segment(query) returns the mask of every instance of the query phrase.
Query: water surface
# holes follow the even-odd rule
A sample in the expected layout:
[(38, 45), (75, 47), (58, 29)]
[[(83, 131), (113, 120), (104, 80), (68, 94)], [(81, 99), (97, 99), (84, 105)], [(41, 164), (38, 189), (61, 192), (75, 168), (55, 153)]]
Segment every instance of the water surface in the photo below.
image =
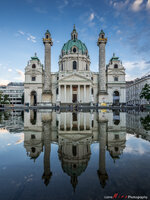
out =
[(63, 199), (84, 199), (89, 200), (94, 199), (104, 199), (104, 196), (112, 196), (116, 193), (126, 195), (137, 195), (150, 197), (150, 132), (150, 117), (149, 113), (138, 113), (134, 112), (128, 113), (123, 112), (102, 110), (98, 112), (82, 112), (78, 113), (64, 112), (38, 111), (30, 111), (25, 112), (19, 111), (0, 112), (0, 193), (1, 200), (26, 200), (35, 199), (39, 200), (56, 199), (62, 200)]

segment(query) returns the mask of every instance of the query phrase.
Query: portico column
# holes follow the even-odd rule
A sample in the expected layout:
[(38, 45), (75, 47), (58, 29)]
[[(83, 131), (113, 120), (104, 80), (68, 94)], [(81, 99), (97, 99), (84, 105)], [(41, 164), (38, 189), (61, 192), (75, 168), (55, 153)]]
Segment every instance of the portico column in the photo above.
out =
[(80, 130), (80, 113), (78, 113), (78, 130)]
[(92, 99), (91, 88), (91, 85), (89, 85), (89, 91), (90, 89), (89, 94), (89, 100), (91, 103)]
[(70, 101), (72, 104), (72, 85), (70, 85)]
[(86, 85), (84, 85), (84, 104), (86, 101)]
[(84, 112), (84, 130), (86, 130), (86, 116)]
[(66, 85), (64, 85), (64, 96), (65, 94), (64, 100), (66, 104)]
[(66, 113), (64, 113), (64, 129), (66, 132)]
[(71, 112), (70, 121), (70, 130), (72, 130), (72, 114)]
[(78, 101), (80, 104), (80, 85), (78, 85)]
[(59, 85), (59, 101), (61, 101), (61, 85)]

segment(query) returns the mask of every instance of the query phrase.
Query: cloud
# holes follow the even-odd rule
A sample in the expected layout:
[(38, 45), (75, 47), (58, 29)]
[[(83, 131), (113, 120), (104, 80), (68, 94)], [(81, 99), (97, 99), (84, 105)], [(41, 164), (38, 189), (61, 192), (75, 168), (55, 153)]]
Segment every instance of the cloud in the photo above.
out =
[(39, 7), (35, 7), (34, 10), (38, 13), (42, 14), (46, 14), (48, 12), (46, 10)]
[(10, 81), (9, 80), (1, 79), (0, 80), (0, 86), (5, 85), (7, 85)]
[(143, 4), (143, 0), (135, 0), (131, 7), (131, 9), (135, 12), (139, 11), (139, 9), (140, 11), (142, 7), (141, 6), (142, 2)]
[(146, 8), (149, 9), (150, 9), (150, 0), (147, 0)]
[(130, 81), (136, 79), (138, 77), (136, 75), (132, 75), (128, 73), (126, 73), (126, 81)]
[(119, 30), (117, 30), (117, 34), (120, 34), (122, 32)]
[(93, 21), (94, 17), (95, 17), (94, 13), (91, 13), (89, 19), (89, 21)]
[[(68, 5), (69, 1), (68, 0), (64, 0), (62, 1), (62, 0), (59, 2), (61, 4), (58, 6), (58, 10), (62, 13), (64, 9)], [(61, 2), (61, 3), (60, 2)]]
[[(16, 35), (17, 36), (21, 35), (19, 36), (23, 36), (26, 37), (27, 40), (32, 42), (35, 43), (36, 43), (36, 37), (32, 35), (29, 33), (25, 33), (25, 32), (21, 30), (20, 29)], [(19, 35), (17, 34), (19, 33)]]
[(36, 43), (36, 37), (30, 34), (26, 34), (28, 35), (27, 40), (32, 42), (35, 43)]
[(150, 68), (150, 64), (149, 61), (146, 61), (143, 60), (139, 61), (135, 61), (137, 62), (131, 61), (124, 62), (124, 65), (127, 71), (128, 70), (129, 71), (137, 69), (143, 71), (144, 70), (148, 70)]
[(9, 67), (8, 72), (12, 72), (12, 69), (10, 68)]
[(85, 0), (75, 0), (77, 1), (72, 0), (71, 5), (73, 7), (79, 6), (83, 5), (83, 1)]
[(149, 64), (150, 64), (150, 61), (147, 61), (144, 63)]
[(25, 35), (26, 34), (22, 31), (20, 30), (17, 32), (21, 34), (21, 35)]
[(24, 140), (24, 135), (25, 134), (21, 133), (18, 135), (20, 138), (20, 139), (16, 141), (15, 145), (22, 143)]
[(136, 79), (137, 77), (139, 78), (146, 74), (149, 71), (150, 67), (150, 61), (140, 60), (142, 61), (135, 61), (137, 62), (132, 61), (122, 62), (125, 64), (123, 64), (126, 70), (126, 80), (128, 81)]
[(25, 77), (24, 72), (18, 69), (16, 69), (17, 74), (18, 72), (19, 77), (14, 77), (15, 80), (22, 81), (22, 83), (25, 79)]
[(81, 21), (87, 26), (91, 28), (92, 26), (92, 29), (95, 24), (95, 22), (93, 20), (95, 16), (95, 13), (94, 12), (90, 13), (88, 12), (86, 12), (82, 14), (79, 19), (81, 20), (79, 21)]
[(128, 6), (129, 0), (125, 0), (125, 1), (114, 2), (113, 4), (113, 1), (110, 1), (110, 5), (113, 5), (114, 8), (118, 10), (122, 10), (122, 9), (126, 8), (127, 4)]

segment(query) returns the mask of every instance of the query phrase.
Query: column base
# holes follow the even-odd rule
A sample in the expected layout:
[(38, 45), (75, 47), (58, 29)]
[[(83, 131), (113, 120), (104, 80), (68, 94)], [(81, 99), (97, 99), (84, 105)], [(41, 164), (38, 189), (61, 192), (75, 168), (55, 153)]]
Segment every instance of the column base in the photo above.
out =
[(107, 91), (100, 91), (99, 90), (98, 95), (108, 95)]
[(48, 94), (52, 95), (52, 91), (50, 90), (45, 90), (44, 89), (43, 94)]
[(43, 92), (42, 97), (42, 101), (41, 105), (44, 106), (52, 106), (52, 95), (51, 91), (46, 90), (44, 91)]

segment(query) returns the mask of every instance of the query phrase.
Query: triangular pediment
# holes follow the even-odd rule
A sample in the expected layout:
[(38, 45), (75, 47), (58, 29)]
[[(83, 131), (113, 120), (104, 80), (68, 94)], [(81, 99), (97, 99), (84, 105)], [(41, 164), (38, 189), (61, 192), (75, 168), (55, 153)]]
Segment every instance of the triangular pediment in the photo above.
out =
[(64, 77), (59, 80), (60, 84), (62, 82), (73, 82), (71, 81), (76, 82), (87, 82), (92, 83), (91, 79), (87, 77), (80, 75), (76, 73), (74, 73), (70, 75)]

